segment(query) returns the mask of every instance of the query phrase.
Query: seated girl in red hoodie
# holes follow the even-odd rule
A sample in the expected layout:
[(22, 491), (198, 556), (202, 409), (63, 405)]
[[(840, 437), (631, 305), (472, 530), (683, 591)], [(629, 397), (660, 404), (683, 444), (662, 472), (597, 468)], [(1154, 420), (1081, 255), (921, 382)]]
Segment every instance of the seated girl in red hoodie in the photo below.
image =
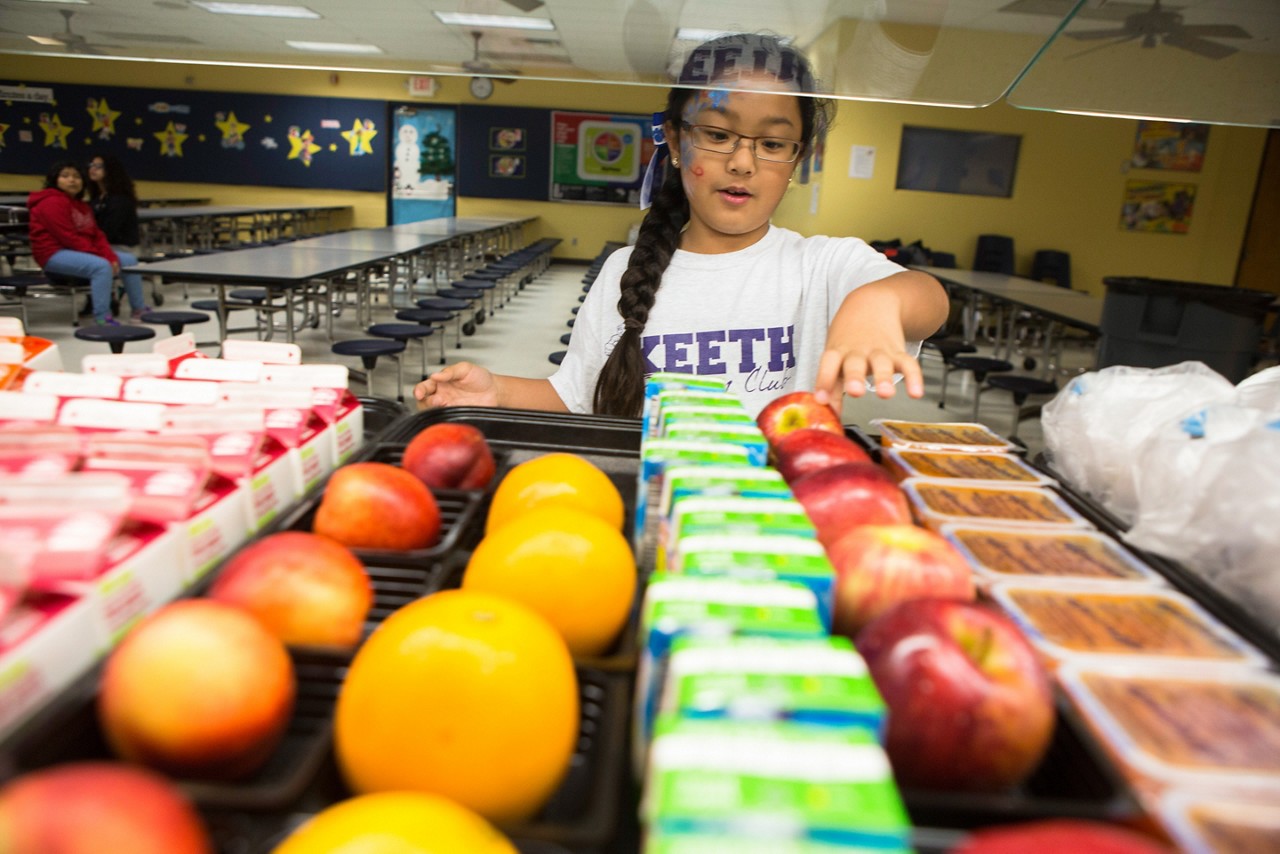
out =
[(92, 209), (81, 199), (85, 186), (85, 178), (79, 165), (69, 161), (55, 164), (46, 177), (44, 188), (31, 194), (28, 199), (30, 243), (34, 259), (47, 274), (89, 279), (93, 314), (98, 325), (119, 325), (110, 312), (112, 283), (117, 274), (122, 278), (134, 321), (149, 309), (144, 304), (142, 277), (137, 274), (120, 272), (122, 266), (131, 266), (137, 264), (137, 258), (127, 252), (114, 250), (97, 224)]

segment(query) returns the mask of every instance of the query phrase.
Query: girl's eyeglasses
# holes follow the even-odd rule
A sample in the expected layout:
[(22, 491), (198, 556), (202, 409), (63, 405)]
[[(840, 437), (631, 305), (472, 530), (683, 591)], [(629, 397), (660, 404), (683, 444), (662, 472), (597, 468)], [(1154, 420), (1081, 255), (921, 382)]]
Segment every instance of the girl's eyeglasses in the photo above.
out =
[(752, 143), (752, 151), (755, 157), (761, 160), (776, 162), (795, 162), (802, 148), (802, 143), (791, 139), (764, 136), (754, 137), (741, 134), (713, 126), (682, 122), (682, 127), (689, 132), (692, 144), (695, 148), (721, 154), (731, 154), (735, 152), (742, 141), (747, 140)]

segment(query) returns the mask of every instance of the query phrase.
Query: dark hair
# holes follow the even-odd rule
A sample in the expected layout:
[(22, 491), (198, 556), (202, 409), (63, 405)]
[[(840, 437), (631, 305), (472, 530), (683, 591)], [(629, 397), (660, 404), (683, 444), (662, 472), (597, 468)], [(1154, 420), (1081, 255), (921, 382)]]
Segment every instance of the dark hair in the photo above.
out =
[[(598, 414), (637, 418), (643, 402), (645, 366), (640, 340), (664, 272), (677, 248), (690, 213), (679, 170), (668, 169), (641, 224), (628, 265), (621, 278), (618, 311), (624, 322), (623, 331), (599, 374), (594, 391), (593, 410)], [(669, 95), (662, 118), (669, 128), (680, 128), (685, 105), (704, 86), (732, 81), (736, 75), (766, 73), (800, 93), (816, 93), (818, 89), (807, 61), (801, 53), (772, 35), (735, 34), (719, 37), (697, 47), (689, 54)], [(802, 158), (817, 133), (828, 125), (833, 108), (831, 101), (806, 94), (797, 98), (801, 114)], [(674, 148), (679, 141), (668, 137), (667, 148)]]
[(99, 154), (90, 158), (90, 163), (95, 159), (102, 159), (104, 176), (103, 180), (104, 188), (100, 189), (96, 182), (89, 181), (89, 198), (95, 200), (101, 196), (125, 196), (136, 204), (137, 196), (134, 182), (118, 157), (113, 154)]
[(84, 192), (84, 185), (88, 183), (86, 179), (85, 171), (79, 163), (69, 160), (55, 162), (46, 175), (44, 184), (44, 188), (58, 188), (58, 178), (63, 170), (70, 168), (75, 169), (80, 176), (82, 183), (81, 192), (75, 195), (75, 198), (80, 199)]

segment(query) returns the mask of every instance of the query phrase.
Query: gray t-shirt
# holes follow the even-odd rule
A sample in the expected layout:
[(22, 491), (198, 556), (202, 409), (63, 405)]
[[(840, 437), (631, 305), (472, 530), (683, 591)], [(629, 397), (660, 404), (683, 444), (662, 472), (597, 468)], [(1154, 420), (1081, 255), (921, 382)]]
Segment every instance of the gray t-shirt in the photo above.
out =
[[(666, 371), (691, 373), (723, 379), (753, 415), (772, 399), (788, 391), (813, 388), (830, 321), (846, 296), (860, 286), (904, 270), (858, 238), (807, 237), (772, 225), (764, 237), (748, 248), (732, 253), (706, 255), (677, 250), (664, 274), (641, 338), (647, 373)], [(617, 309), (620, 279), (633, 249), (627, 247), (614, 252), (604, 263), (577, 316), (568, 350), (558, 371), (549, 380), (571, 412), (591, 413), (596, 377), (624, 328)], [(909, 343), (908, 352), (919, 353), (919, 342)]]

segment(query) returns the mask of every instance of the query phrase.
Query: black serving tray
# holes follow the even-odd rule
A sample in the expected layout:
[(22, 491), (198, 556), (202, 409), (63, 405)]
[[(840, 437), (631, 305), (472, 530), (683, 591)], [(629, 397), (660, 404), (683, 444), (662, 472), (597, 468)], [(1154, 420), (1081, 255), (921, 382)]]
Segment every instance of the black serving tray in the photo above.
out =
[[(476, 522), (482, 497), (479, 491), (443, 490), (431, 490), (440, 510), (441, 520), (441, 533), (437, 543), (427, 548), (400, 551), (376, 549), (352, 548), (353, 553), (367, 564), (418, 569), (442, 577), (448, 570), (447, 558), (468, 535), (467, 529)], [(300, 500), (285, 510), (263, 529), (263, 535), (285, 531), (303, 531), (310, 532), (325, 489), (332, 474), (321, 481)], [(373, 456), (386, 446), (374, 444), (362, 449), (350, 462), (376, 461)]]
[[(591, 849), (609, 850), (620, 820), (624, 786), (629, 684), (624, 679), (595, 671), (578, 669), (581, 715), (579, 739), (566, 777), (541, 811), (528, 821), (497, 825), (526, 854), (570, 854)], [(350, 797), (327, 742), (316, 774), (291, 809), (262, 811), (252, 816), (243, 809), (227, 810), (218, 804), (202, 810), (221, 851), (270, 852), (298, 825), (328, 806)]]
[(406, 443), (429, 425), (442, 422), (464, 422), (480, 429), (488, 440), (506, 442), (532, 450), (578, 450), (587, 453), (627, 452), (638, 459), (641, 435), (640, 420), (591, 415), (574, 415), (528, 410), (480, 407), (452, 407), (427, 410), (400, 420), (381, 437), (381, 441)]
[[(332, 725), (338, 694), (349, 665), (349, 656), (306, 650), (292, 650), (298, 687), (295, 708), (282, 741), (264, 766), (253, 775), (233, 783), (179, 778), (174, 780), (207, 819), (219, 851), (266, 851), (306, 816), (350, 796), (337, 771), (332, 752)], [(501, 826), (509, 837), (537, 842), (588, 846), (605, 844), (616, 830), (624, 772), (629, 684), (624, 678), (579, 668), (581, 722), (579, 738), (567, 776), (538, 815), (528, 821)], [(94, 669), (60, 697), (38, 720), (15, 736), (0, 753), (4, 778), (66, 762), (113, 759), (98, 723), (95, 704), (101, 668)]]
[(368, 396), (358, 396), (357, 400), (362, 404), (364, 425), (363, 436), (365, 442), (377, 441), (400, 421), (409, 416), (409, 410), (401, 403), (387, 398)]
[(997, 793), (934, 791), (904, 788), (901, 793), (913, 824), (919, 827), (970, 829), (997, 824), (1055, 818), (1085, 819), (1108, 822), (1124, 822), (1138, 819), (1143, 813), (1131, 791), (1064, 697), (1058, 697), (1054, 733), (1047, 752), (1036, 770), (1016, 788)]

